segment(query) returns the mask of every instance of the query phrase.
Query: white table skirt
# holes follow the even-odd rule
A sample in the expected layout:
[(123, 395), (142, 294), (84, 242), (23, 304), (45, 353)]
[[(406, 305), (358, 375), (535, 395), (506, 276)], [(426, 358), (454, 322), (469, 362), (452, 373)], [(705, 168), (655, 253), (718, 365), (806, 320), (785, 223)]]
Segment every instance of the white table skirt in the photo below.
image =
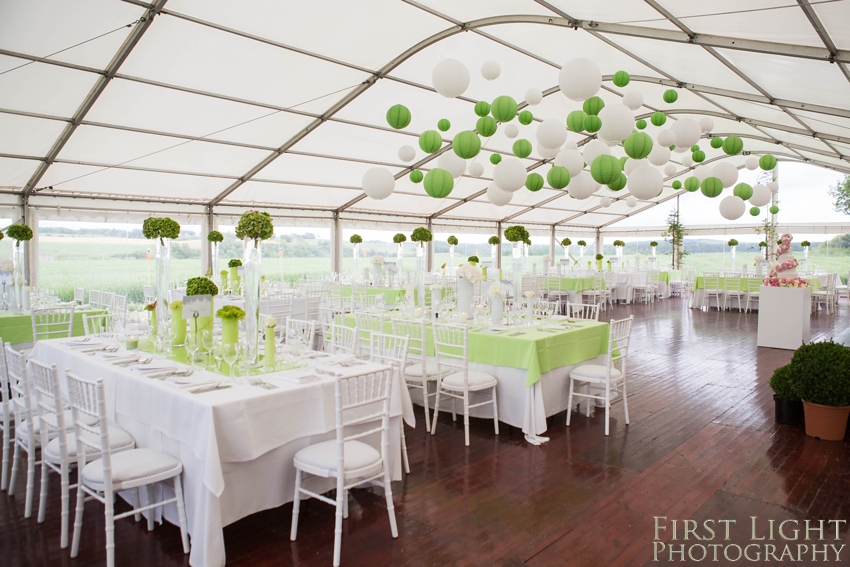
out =
[[(38, 341), (31, 355), (39, 361), (56, 364), (64, 384), (66, 368), (84, 377), (103, 377), (109, 418), (132, 434), (138, 446), (163, 451), (181, 460), (184, 467), (183, 482), (191, 543), (190, 565), (194, 567), (221, 567), (226, 563), (222, 527), (253, 513), (281, 505), (293, 499), (295, 471), (292, 458), (297, 451), (313, 442), (334, 438), (335, 432), (334, 387), (332, 378), (323, 376), (321, 381), (299, 385), (275, 379), (273, 374), (263, 377), (280, 388), (270, 391), (252, 386), (243, 386), (197, 395), (183, 392), (163, 382), (143, 377), (131, 370), (110, 365), (102, 359), (71, 350), (61, 345), (66, 339)], [(407, 389), (397, 375), (393, 383), (393, 392), (389, 465), (393, 480), (401, 479), (399, 430), (402, 416), (412, 427), (415, 423)], [(173, 505), (165, 511), (165, 518), (176, 524), (176, 509)], [(326, 486), (317, 486), (320, 491), (334, 487), (330, 479)], [(379, 448), (378, 437), (368, 440)], [(354, 371), (367, 370), (365, 366), (357, 366)], [(204, 370), (194, 374), (203, 379)]]
[[(569, 374), (574, 368), (583, 364), (605, 364), (605, 355), (601, 355), (595, 359), (585, 361), (575, 365), (556, 368), (542, 374), (540, 381), (530, 387), (526, 387), (527, 370), (517, 368), (474, 363), (469, 363), (469, 369), (489, 373), (498, 379), (497, 393), (499, 421), (521, 429), (526, 434), (543, 434), (547, 429), (546, 418), (567, 409), (569, 386)], [(471, 409), (471, 417), (493, 419), (492, 404)], [(470, 405), (490, 399), (490, 391), (470, 393)], [(441, 397), (441, 411), (451, 413), (453, 398)], [(412, 402), (423, 406), (421, 389), (412, 389), (411, 394)], [(458, 401), (458, 412), (462, 413), (462, 404)], [(434, 397), (429, 402), (433, 411)], [(429, 357), (429, 360), (436, 362), (436, 358)]]
[[(690, 308), (695, 309), (700, 309), (703, 304), (705, 296), (705, 290), (701, 288), (693, 291), (691, 298)], [(737, 299), (732, 298), (726, 303), (727, 307), (737, 310), (738, 306)], [(741, 307), (743, 310), (746, 306), (746, 303), (749, 293), (744, 293), (741, 297)], [(753, 310), (757, 311), (759, 303), (755, 298), (750, 304), (750, 310)], [(709, 299), (709, 308), (717, 308), (717, 301), (715, 297)]]

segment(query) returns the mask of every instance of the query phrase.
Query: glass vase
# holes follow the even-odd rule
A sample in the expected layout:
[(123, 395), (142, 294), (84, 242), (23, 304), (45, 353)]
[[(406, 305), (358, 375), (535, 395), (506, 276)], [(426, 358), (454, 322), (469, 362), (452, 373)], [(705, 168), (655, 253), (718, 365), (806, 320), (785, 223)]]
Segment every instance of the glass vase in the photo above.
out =
[(514, 291), (514, 309), (518, 311), (521, 307), (522, 289), (523, 246), (525, 245), (521, 242), (512, 242), (512, 283)]
[(417, 265), (416, 277), (417, 283), (418, 296), (416, 299), (416, 305), (424, 310), (425, 306), (425, 262), (426, 258), (425, 253), (425, 242), (418, 242), (416, 251)]
[(491, 255), (492, 267), (494, 271), (498, 269), (499, 265), (497, 260), (498, 254), (498, 246), (496, 245), (491, 245)]
[(656, 247), (654, 246), (651, 247), (651, 252), (652, 258), (656, 258)]
[(735, 269), (736, 257), (736, 250), (737, 246), (732, 246), (731, 249), (731, 268), (734, 272)]
[(23, 309), (23, 288), (26, 284), (26, 267), (25, 262), (27, 241), (17, 241), (13, 247), (13, 282), (14, 288), (13, 299), (14, 305), (13, 309)]
[(255, 364), (258, 359), (260, 288), (261, 273), (262, 239), (245, 238), (244, 243), (243, 270), (243, 284), (245, 312), (245, 331), (246, 363), (250, 366)]
[(623, 247), (619, 246), (616, 246), (615, 249), (618, 262), (618, 263), (621, 267), (622, 265)]
[(211, 266), (210, 272), (211, 276), (210, 278), (213, 282), (219, 274), (219, 242), (212, 242), (211, 245), (210, 267)]
[(400, 277), (403, 272), (403, 243), (398, 243), (397, 247), (396, 268), (396, 272)]
[(353, 273), (354, 275), (353, 280), (357, 280), (359, 276), (358, 264), (360, 244), (356, 243), (353, 246)]
[(529, 260), (530, 246), (524, 243), (522, 244), (523, 251), (523, 271), (528, 272), (530, 264), (529, 265)]
[(163, 332), (168, 326), (168, 297), (170, 277), (171, 238), (155, 238), (156, 246), (155, 252), (156, 256), (156, 274), (155, 278), (156, 290), (156, 317), (158, 331)]
[(447, 274), (452, 276), (455, 266), (454, 259), (455, 249), (455, 245), (449, 245), (449, 260)]

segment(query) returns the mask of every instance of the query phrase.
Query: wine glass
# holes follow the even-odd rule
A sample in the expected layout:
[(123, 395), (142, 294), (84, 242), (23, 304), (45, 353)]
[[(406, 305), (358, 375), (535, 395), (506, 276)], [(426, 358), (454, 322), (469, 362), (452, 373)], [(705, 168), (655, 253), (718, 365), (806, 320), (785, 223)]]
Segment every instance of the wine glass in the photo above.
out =
[(190, 363), (193, 369), (195, 368), (195, 359), (200, 346), (199, 341), (197, 334), (193, 332), (189, 332), (186, 336), (185, 343), (185, 347), (189, 355)]
[(385, 305), (385, 300), (386, 302), (385, 296), (381, 293), (380, 293), (376, 296), (375, 301), (375, 307), (379, 310), (383, 310)]
[(213, 333), (211, 329), (207, 329), (202, 331), (201, 336), (201, 343), (206, 356), (205, 357), (206, 359), (205, 368), (208, 369), (210, 365), (210, 359), (211, 355), (214, 345), (214, 340)]
[(222, 358), (229, 365), (230, 379), (232, 383), (235, 377), (234, 373), (235, 369), (235, 364), (239, 356), (239, 353), (237, 345), (232, 343), (223, 344), (222, 353)]
[(223, 359), (223, 345), (217, 343), (212, 350), (212, 355), (215, 361), (215, 370), (220, 370), (221, 366), (221, 363)]

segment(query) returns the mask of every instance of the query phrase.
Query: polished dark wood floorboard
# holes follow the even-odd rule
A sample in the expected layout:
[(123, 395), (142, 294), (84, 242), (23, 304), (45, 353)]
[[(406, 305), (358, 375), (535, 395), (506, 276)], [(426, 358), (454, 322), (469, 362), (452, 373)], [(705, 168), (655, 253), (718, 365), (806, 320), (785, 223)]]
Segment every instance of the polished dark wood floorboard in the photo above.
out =
[[(613, 407), (612, 435), (604, 437), (603, 411), (588, 419), (576, 414), (568, 430), (563, 413), (549, 418), (549, 444), (536, 447), (525, 443), (521, 431), (504, 425), (496, 438), (489, 420), (472, 420), (470, 448), (463, 447), (463, 424), (442, 416), (435, 436), (426, 435), (423, 426), (406, 430), (412, 473), (393, 485), (400, 538), (392, 540), (381, 489), (355, 490), (343, 536), (342, 565), (479, 566), (648, 566), (666, 562), (653, 560), (654, 515), (682, 520), (731, 519), (740, 527), (729, 542), (744, 545), (751, 515), (763, 519), (850, 519), (850, 453), (847, 442), (825, 442), (806, 437), (802, 427), (780, 426), (774, 422), (772, 395), (767, 383), (774, 369), (790, 361), (791, 352), (756, 347), (757, 314), (690, 310), (681, 299), (669, 299), (650, 306), (621, 306), (603, 313), (603, 319), (636, 315), (629, 365), (630, 426), (624, 427), (621, 403)], [(303, 503), (297, 543), (289, 542), (291, 505), (256, 514), (224, 529), (229, 566), (326, 566), (332, 564), (333, 508), (317, 501)], [(79, 558), (72, 561), (58, 546), (58, 483), (52, 474), (48, 521), (42, 525), (23, 518), (23, 500), (0, 492), (0, 567), (60, 566), (78, 567), (104, 564), (102, 508), (91, 502), (87, 508), (85, 536)], [(118, 566), (187, 566), (176, 527), (164, 524), (151, 533), (128, 518), (116, 524)], [(812, 317), (813, 339), (817, 340), (846, 332), (850, 322), (848, 306), (843, 303), (837, 315)], [(848, 529), (843, 529), (838, 544), (848, 543)], [(850, 544), (841, 564), (850, 565)], [(18, 477), (22, 494), (26, 477)], [(764, 560), (746, 565), (776, 563)]]

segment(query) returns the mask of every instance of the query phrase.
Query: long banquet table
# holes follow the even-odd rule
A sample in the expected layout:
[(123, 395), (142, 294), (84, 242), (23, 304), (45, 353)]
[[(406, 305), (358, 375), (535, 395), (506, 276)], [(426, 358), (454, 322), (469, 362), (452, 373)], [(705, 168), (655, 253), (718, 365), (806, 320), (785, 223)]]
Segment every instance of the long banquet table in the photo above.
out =
[[(705, 287), (704, 276), (699, 276), (695, 278), (691, 300), (690, 307), (698, 309), (702, 307), (705, 297), (704, 293)], [(758, 289), (762, 284), (764, 277), (740, 277), (740, 288), (746, 293), (741, 299), (742, 307), (746, 299), (746, 294), (750, 292), (758, 292)], [(821, 281), (820, 276), (807, 279), (812, 290), (817, 290), (826, 283)], [(725, 284), (725, 277), (720, 276), (718, 286), (722, 291)], [(717, 307), (716, 302), (712, 297), (709, 307)], [(737, 309), (737, 299), (734, 303), (730, 302), (728, 306), (734, 305)], [(751, 309), (758, 309), (758, 304), (751, 305)]]
[[(297, 451), (313, 443), (333, 438), (335, 429), (334, 378), (322, 375), (316, 382), (297, 384), (283, 380), (284, 373), (263, 374), (262, 379), (278, 387), (273, 390), (245, 385), (194, 395), (164, 381), (146, 377), (134, 370), (113, 365), (99, 355), (89, 355), (64, 345), (65, 339), (39, 340), (31, 355), (39, 361), (57, 364), (63, 384), (66, 368), (85, 377), (104, 378), (109, 419), (128, 431), (136, 439), (137, 446), (163, 451), (181, 460), (184, 468), (183, 482), (191, 543), (190, 565), (194, 567), (222, 567), (225, 563), (223, 527), (253, 513), (283, 505), (293, 499), (295, 472), (292, 459)], [(414, 427), (413, 411), (407, 389), (396, 373), (392, 387), (389, 467), (394, 481), (401, 479), (400, 452), (401, 419)], [(340, 371), (355, 373), (383, 367), (370, 362), (348, 369), (337, 367)], [(221, 375), (199, 370), (193, 376), (199, 380), (222, 379)], [(176, 508), (172, 505), (165, 510), (165, 519), (177, 524)], [(319, 492), (331, 489), (334, 483), (315, 485)], [(379, 438), (366, 438), (379, 450)]]
[[(574, 328), (553, 332), (543, 331), (541, 327), (515, 328), (493, 334), (483, 331), (470, 331), (469, 336), (469, 350), (470, 370), (489, 372), (500, 381), (497, 388), (499, 420), (521, 429), (526, 435), (539, 435), (547, 430), (546, 418), (567, 409), (569, 372), (579, 363), (594, 361), (601, 364), (608, 349), (609, 324), (595, 321), (575, 320)], [(426, 354), (434, 360), (433, 335), (429, 323), (426, 329)], [(472, 409), (471, 416), (492, 418), (492, 405)], [(392, 333), (390, 317), (402, 317), (398, 312), (389, 312), (385, 324), (385, 332)], [(490, 395), (482, 393), (470, 393), (470, 403), (474, 404)], [(415, 403), (422, 405), (421, 390), (414, 390), (411, 394)], [(351, 327), (355, 326), (354, 315), (347, 314), (344, 323)], [(449, 412), (451, 408), (447, 403), (441, 409)], [(510, 336), (517, 331), (523, 331), (522, 335)]]
[[(5, 311), (0, 313), (0, 338), (5, 343), (17, 344), (22, 343), (32, 343), (34, 339), (32, 331), (32, 320), (31, 313), (27, 311)], [(72, 330), (72, 336), (81, 336), (85, 334), (83, 323), (83, 315), (97, 315), (106, 313), (106, 310), (96, 309), (75, 309)]]

